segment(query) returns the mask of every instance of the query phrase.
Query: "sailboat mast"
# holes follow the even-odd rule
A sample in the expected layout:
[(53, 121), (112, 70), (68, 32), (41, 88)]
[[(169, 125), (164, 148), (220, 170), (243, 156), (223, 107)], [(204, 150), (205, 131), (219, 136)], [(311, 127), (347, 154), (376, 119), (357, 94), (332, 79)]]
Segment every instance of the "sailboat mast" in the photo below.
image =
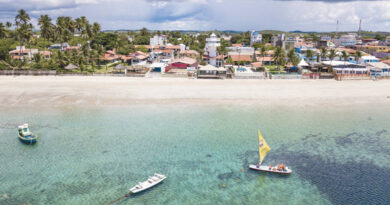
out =
[[(260, 139), (258, 136), (258, 144), (259, 158), (259, 165), (261, 165), (261, 158), (260, 145)], [(257, 131), (260, 132), (260, 130)], [(258, 132), (258, 134), (259, 134), (259, 133)]]

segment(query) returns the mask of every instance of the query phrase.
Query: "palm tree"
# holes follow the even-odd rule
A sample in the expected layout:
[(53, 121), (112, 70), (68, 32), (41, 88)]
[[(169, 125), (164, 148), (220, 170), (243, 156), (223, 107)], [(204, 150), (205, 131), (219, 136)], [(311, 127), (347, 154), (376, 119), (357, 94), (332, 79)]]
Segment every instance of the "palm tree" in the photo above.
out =
[(17, 11), (19, 12), (15, 18), (15, 24), (17, 28), (16, 31), (18, 35), (19, 39), (20, 47), (20, 52), (22, 49), (22, 45), (26, 36), (25, 33), (28, 32), (29, 27), (28, 25), (31, 19), (30, 18), (30, 17), (25, 10), (22, 9)]
[(92, 28), (92, 32), (94, 37), (95, 36), (100, 32), (101, 28), (100, 24), (96, 22), (94, 22)]
[(333, 61), (333, 60), (337, 55), (335, 50), (334, 49), (330, 49), (328, 56), (331, 61)]
[(6, 37), (8, 32), (5, 25), (1, 22), (0, 23), (0, 38), (5, 38)]
[(349, 54), (344, 50), (342, 52), (341, 58), (342, 57), (345, 62), (344, 61), (344, 65), (346, 61), (348, 61)]
[(311, 60), (314, 56), (314, 51), (313, 51), (309, 49), (309, 50), (306, 51), (306, 54), (307, 60), (310, 66), (311, 63)]
[(285, 58), (286, 54), (284, 49), (281, 47), (277, 47), (275, 51), (273, 59), (276, 63), (278, 66), (279, 72), (280, 70), (280, 66), (283, 66), (285, 63)]
[(327, 49), (325, 47), (321, 47), (321, 55), (320, 53), (321, 60), (326, 59), (327, 55)]
[(356, 51), (355, 56), (356, 59), (355, 59), (358, 63), (359, 61), (362, 56), (362, 52), (360, 51)]
[(52, 25), (51, 21), (52, 19), (47, 15), (41, 15), (39, 19), (38, 20), (38, 25), (40, 25), (41, 34), (44, 39), (44, 49), (46, 49), (46, 39), (47, 41), (50, 37), (52, 32), (51, 33)]
[(65, 17), (64, 20), (65, 26), (68, 31), (68, 33), (71, 33), (72, 35), (73, 43), (74, 41), (74, 35), (76, 30), (75, 25), (75, 21), (70, 17)]
[(89, 25), (89, 22), (85, 16), (81, 16), (83, 17), (80, 17), (80, 22), (79, 22), (82, 27), (82, 28), (81, 32), (83, 37), (86, 38), (88, 34), (87, 29), (87, 25)]
[(288, 61), (289, 63), (293, 63), (295, 57), (297, 57), (295, 53), (294, 49), (290, 49), (288, 53), (287, 54)]

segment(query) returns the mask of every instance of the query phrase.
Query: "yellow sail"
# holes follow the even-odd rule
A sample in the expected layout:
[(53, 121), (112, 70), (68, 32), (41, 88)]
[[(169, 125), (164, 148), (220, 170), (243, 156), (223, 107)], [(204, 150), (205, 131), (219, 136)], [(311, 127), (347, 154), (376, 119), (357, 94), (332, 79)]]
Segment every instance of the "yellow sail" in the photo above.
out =
[(263, 137), (259, 129), (258, 133), (259, 137), (259, 159), (260, 165), (267, 154), (271, 149), (266, 142)]

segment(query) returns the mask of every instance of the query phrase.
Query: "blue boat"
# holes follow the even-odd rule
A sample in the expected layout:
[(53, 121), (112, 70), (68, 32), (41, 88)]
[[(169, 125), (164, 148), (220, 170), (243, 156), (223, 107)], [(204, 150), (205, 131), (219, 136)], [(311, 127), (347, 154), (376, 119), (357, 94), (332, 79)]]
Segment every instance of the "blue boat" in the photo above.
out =
[(23, 124), (25, 125), (18, 126), (18, 136), (21, 141), (27, 144), (33, 144), (37, 142), (37, 138), (39, 137), (30, 132), (29, 127), (28, 129), (28, 124)]

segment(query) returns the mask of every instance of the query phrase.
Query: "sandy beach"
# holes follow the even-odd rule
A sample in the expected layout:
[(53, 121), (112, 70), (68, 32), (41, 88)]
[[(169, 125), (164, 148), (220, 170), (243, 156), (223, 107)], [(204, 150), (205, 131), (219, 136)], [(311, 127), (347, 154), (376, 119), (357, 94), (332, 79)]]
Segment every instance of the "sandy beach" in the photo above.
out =
[(136, 78), (114, 77), (92, 77), (28, 76), (0, 76), (0, 106), (88, 106), (111, 105), (160, 104), (189, 103), (257, 104), (262, 105), (324, 106), (332, 106), (354, 104), (377, 104), (390, 103), (390, 81), (386, 80), (378, 81), (349, 81), (321, 80), (204, 80), (169, 78)]

